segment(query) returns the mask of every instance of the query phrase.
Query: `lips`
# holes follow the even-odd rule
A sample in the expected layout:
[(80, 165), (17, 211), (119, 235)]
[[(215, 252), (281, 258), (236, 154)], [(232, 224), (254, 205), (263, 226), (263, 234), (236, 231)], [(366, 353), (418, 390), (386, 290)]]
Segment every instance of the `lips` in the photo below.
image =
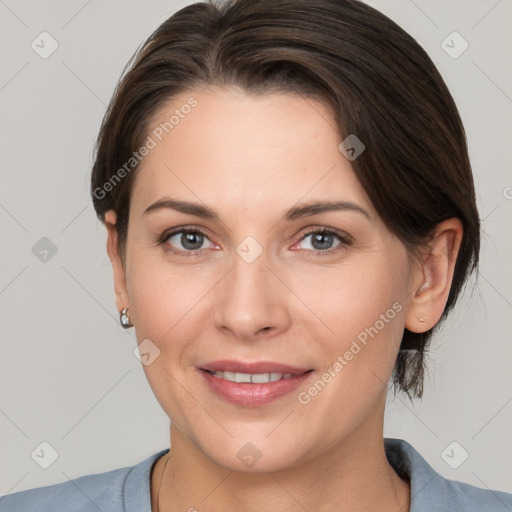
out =
[(250, 408), (262, 406), (283, 397), (314, 377), (315, 373), (313, 369), (266, 361), (246, 362), (231, 360), (219, 360), (206, 363), (197, 367), (198, 372), (205, 383), (212, 392), (223, 399), (236, 405)]
[(218, 360), (203, 364), (198, 368), (211, 372), (222, 371), (226, 371), (238, 373), (257, 374), (273, 373), (290, 374), (297, 376), (301, 375), (313, 369), (310, 368), (306, 368), (266, 361), (250, 362), (244, 362), (232, 360)]
[[(227, 402), (246, 408), (255, 408), (263, 406), (284, 397), (304, 384), (314, 378), (315, 373), (313, 369), (296, 376), (283, 377), (275, 381), (260, 383), (236, 382), (217, 376), (218, 373), (236, 375), (241, 375), (237, 372), (225, 372), (218, 371), (214, 374), (208, 370), (198, 369), (198, 372), (210, 391)], [(271, 375), (280, 375), (272, 373)]]

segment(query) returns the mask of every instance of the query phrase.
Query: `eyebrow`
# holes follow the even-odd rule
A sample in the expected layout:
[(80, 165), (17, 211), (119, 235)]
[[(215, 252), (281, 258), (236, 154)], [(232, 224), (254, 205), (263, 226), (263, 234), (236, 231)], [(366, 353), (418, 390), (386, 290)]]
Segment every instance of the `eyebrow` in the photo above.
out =
[[(290, 221), (296, 220), (300, 218), (331, 211), (348, 211), (357, 212), (363, 215), (369, 220), (371, 220), (370, 214), (360, 206), (354, 203), (346, 201), (317, 201), (298, 205), (291, 208), (284, 214), (284, 219)], [(219, 215), (212, 208), (197, 203), (165, 197), (158, 200), (145, 209), (144, 214), (163, 209), (170, 209), (203, 218), (212, 219), (219, 219)]]

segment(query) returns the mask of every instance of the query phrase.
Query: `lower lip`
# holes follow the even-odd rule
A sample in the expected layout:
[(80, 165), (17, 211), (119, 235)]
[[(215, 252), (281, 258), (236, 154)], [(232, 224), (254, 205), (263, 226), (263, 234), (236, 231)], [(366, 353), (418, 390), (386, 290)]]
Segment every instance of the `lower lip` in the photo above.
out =
[(205, 370), (199, 369), (201, 373), (210, 387), (210, 389), (229, 402), (247, 407), (257, 407), (269, 403), (294, 390), (303, 384), (315, 371), (310, 371), (298, 376), (267, 383), (254, 384), (250, 383), (238, 383), (217, 377)]

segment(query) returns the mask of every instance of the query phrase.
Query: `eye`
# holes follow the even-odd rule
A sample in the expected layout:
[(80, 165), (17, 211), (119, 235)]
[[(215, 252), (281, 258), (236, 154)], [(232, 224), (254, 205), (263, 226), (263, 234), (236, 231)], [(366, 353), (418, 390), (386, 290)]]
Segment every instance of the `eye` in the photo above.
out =
[[(171, 250), (178, 252), (192, 252), (207, 248), (211, 248), (215, 245), (209, 240), (205, 234), (197, 230), (186, 230), (182, 229), (182, 230), (169, 233), (164, 236), (162, 242), (171, 246)], [(204, 247), (205, 242), (209, 242), (210, 246), (208, 247)]]
[[(181, 229), (164, 234), (161, 238), (160, 243), (170, 246), (170, 250), (178, 254), (191, 255), (199, 253), (204, 249), (214, 248), (215, 246), (202, 231), (195, 229)], [(335, 249), (342, 245), (347, 246), (353, 242), (349, 236), (330, 228), (323, 228), (311, 231), (305, 234), (299, 242), (294, 248), (305, 249), (314, 253), (334, 252)]]
[(328, 251), (336, 248), (341, 245), (350, 245), (351, 242), (347, 236), (345, 236), (337, 231), (332, 229), (318, 229), (305, 234), (299, 243), (300, 248), (320, 252)]

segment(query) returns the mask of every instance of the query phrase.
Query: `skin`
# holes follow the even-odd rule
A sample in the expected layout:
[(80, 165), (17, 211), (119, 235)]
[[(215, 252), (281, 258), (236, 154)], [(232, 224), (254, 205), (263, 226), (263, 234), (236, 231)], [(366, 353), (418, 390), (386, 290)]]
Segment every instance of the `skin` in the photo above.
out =
[[(384, 226), (354, 174), (349, 161), (337, 148), (341, 141), (329, 109), (320, 102), (289, 94), (250, 95), (240, 90), (212, 88), (202, 91), (189, 91), (173, 99), (152, 119), (152, 127), (168, 119), (192, 94), (199, 104), (143, 159), (133, 184), (125, 263), (118, 252), (115, 211), (109, 211), (105, 217), (118, 309), (128, 306), (139, 344), (148, 337), (161, 353), (151, 364), (143, 367), (154, 394), (171, 421), (170, 432), (172, 451), (162, 478), (166, 455), (158, 460), (151, 475), (152, 510), (251, 511), (336, 511), (409, 511), (410, 485), (396, 474), (386, 459), (383, 441), (383, 420), (387, 385), (393, 369), (404, 327), (419, 333), (436, 325), (446, 304), (463, 229), (458, 219), (449, 219), (439, 224), (435, 238), (416, 265), (409, 262), (404, 244)], [(247, 361), (268, 360), (314, 369), (314, 375), (301, 388), (261, 407), (251, 409), (229, 403), (210, 391), (196, 367), (209, 361), (226, 358)], [(308, 404), (299, 403), (298, 393), (309, 388), (349, 347), (358, 334), (374, 324), (396, 301), (403, 307)], [(346, 200), (363, 207), (372, 219), (354, 211), (331, 211), (289, 221), (283, 215), (291, 207), (314, 200)], [(220, 217), (217, 221), (162, 208), (146, 215), (143, 210), (164, 196), (195, 202), (214, 209)], [(179, 235), (158, 244), (159, 237), (174, 227), (193, 227), (206, 233), (200, 252), (187, 257), (170, 250), (186, 252)], [(330, 238), (322, 255), (307, 233), (329, 227), (350, 235), (351, 245)], [(264, 252), (250, 264), (237, 254), (236, 247), (248, 236), (252, 236)], [(250, 441), (263, 456), (250, 469), (236, 455)], [(155, 500), (162, 479), (158, 508)]]

